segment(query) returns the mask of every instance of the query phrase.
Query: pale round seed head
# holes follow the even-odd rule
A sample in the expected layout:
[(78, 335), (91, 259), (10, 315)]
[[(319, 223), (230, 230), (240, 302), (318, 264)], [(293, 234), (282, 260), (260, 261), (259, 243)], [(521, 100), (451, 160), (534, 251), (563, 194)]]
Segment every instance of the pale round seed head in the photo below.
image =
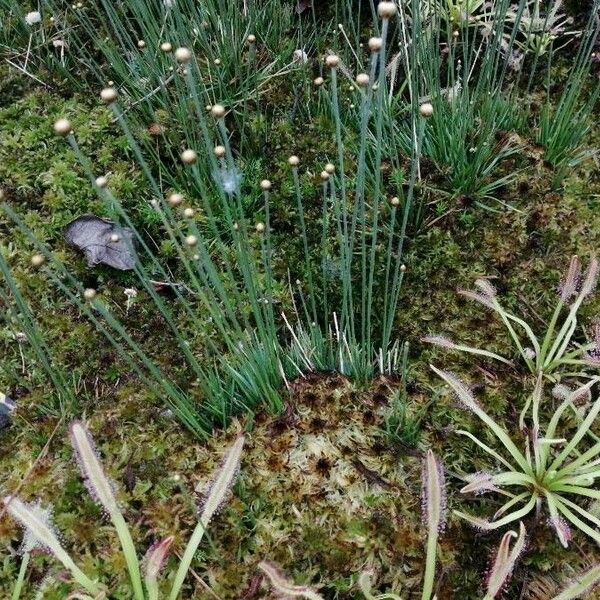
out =
[(327, 163), (324, 168), (327, 173), (331, 175), (332, 174), (335, 172), (335, 165), (332, 163)]
[(57, 135), (62, 136), (66, 136), (70, 134), (72, 130), (72, 126), (69, 120), (62, 118), (57, 120), (54, 124), (54, 130)]
[(144, 40), (139, 40), (137, 43), (138, 48), (142, 49), (146, 47), (146, 44)]
[(185, 238), (185, 242), (189, 247), (193, 247), (197, 245), (198, 241), (197, 237), (194, 235), (189, 235)]
[(193, 165), (197, 160), (197, 154), (194, 150), (190, 149), (185, 149), (181, 154), (181, 159), (185, 165)]
[(320, 77), (315, 78), (313, 82), (313, 84), (317, 87), (321, 87), (319, 86), (323, 85), (324, 81), (323, 77), (318, 76)]
[(217, 145), (214, 149), (214, 153), (217, 158), (222, 158), (226, 155), (226, 151), (225, 147), (221, 145)]
[(272, 185), (271, 181), (266, 179), (265, 179), (260, 182), (260, 186), (263, 191), (268, 191), (271, 189)]
[(43, 255), (39, 254), (34, 254), (31, 258), (31, 262), (32, 266), (36, 267), (40, 267), (45, 261), (45, 257)]
[(173, 193), (169, 195), (168, 200), (169, 204), (174, 207), (178, 206), (182, 203), (184, 199), (182, 194), (178, 193)]
[(381, 1), (378, 5), (378, 14), (381, 18), (386, 19), (390, 19), (395, 15), (397, 11), (397, 7), (395, 2), (387, 1)]
[(366, 87), (369, 85), (370, 79), (368, 74), (364, 73), (361, 73), (357, 75), (356, 79), (356, 83), (361, 87)]
[(407, 269), (406, 265), (404, 264), (402, 264), (400, 268), (401, 272), (405, 272)]
[(109, 87), (113, 87), (114, 85), (114, 81), (110, 80), (107, 82), (107, 86)]
[(224, 117), (226, 112), (226, 110), (224, 106), (220, 104), (216, 104), (211, 107), (211, 112), (214, 118), (220, 119)]
[(264, 233), (265, 229), (265, 227), (264, 223), (260, 222), (259, 222), (255, 225), (255, 229), (257, 233)]
[(391, 205), (395, 207), (399, 206), (400, 204), (400, 199), (397, 197), (392, 197), (390, 201)]
[(95, 183), (97, 187), (101, 188), (105, 188), (108, 184), (108, 180), (106, 176), (100, 176), (96, 178)]
[(5, 197), (5, 193), (3, 189), (1, 187), (0, 189), (0, 202), (2, 199), (3, 201)]
[(289, 165), (293, 167), (297, 167), (299, 165), (300, 161), (299, 157), (295, 155), (293, 155), (289, 157), (288, 160)]
[(173, 48), (171, 43), (167, 42), (163, 42), (160, 47), (160, 49), (164, 52), (168, 53), (172, 51)]
[(325, 170), (321, 172), (320, 177), (322, 181), (328, 181), (330, 177), (330, 174), (326, 171)]
[(424, 103), (420, 105), (419, 110), (421, 116), (425, 118), (428, 118), (432, 116), (434, 112), (434, 108), (432, 104), (430, 103)]
[(246, 39), (246, 40), (248, 44), (252, 44), (256, 43), (256, 36), (252, 34), (249, 34)]
[(333, 68), (337, 68), (339, 66), (340, 60), (339, 56), (332, 54), (326, 57), (325, 61), (327, 66), (333, 69)]
[(192, 53), (189, 48), (184, 47), (180, 47), (175, 50), (175, 58), (177, 62), (182, 63), (186, 63), (190, 61), (192, 57)]
[(86, 290), (85, 288), (83, 295), (85, 300), (90, 301), (91, 301), (95, 298), (96, 294), (96, 290), (91, 288), (87, 288)]
[(381, 50), (383, 43), (383, 42), (382, 38), (376, 37), (371, 37), (368, 42), (369, 49), (373, 52), (377, 52)]
[(194, 209), (188, 207), (184, 209), (183, 213), (186, 218), (191, 218), (193, 217), (195, 213)]
[(119, 234), (115, 233), (113, 233), (110, 238), (111, 242), (116, 243), (120, 241), (121, 240), (121, 236)]
[(100, 91), (100, 96), (103, 102), (110, 104), (116, 101), (118, 94), (117, 90), (113, 87), (106, 87)]
[(218, 58), (217, 57), (214, 61), (214, 64), (218, 66), (219, 65), (221, 64), (221, 60)]

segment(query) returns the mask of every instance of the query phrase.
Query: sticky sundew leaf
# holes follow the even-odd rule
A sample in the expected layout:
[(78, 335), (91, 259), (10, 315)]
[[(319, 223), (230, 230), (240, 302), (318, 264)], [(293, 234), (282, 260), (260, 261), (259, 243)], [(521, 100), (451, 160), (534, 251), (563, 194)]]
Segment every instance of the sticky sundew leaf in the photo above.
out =
[[(514, 569), (516, 563), (525, 548), (526, 538), (526, 529), (521, 521), (519, 533), (512, 531), (507, 532), (503, 537), (497, 551), (489, 571), (486, 589), (487, 593), (484, 600), (492, 600), (498, 596), (504, 589)], [(514, 546), (510, 547), (511, 541), (516, 538)]]
[(427, 453), (424, 460), (422, 472), (422, 501), (423, 517), (424, 523), (429, 531), (433, 531), (442, 532), (445, 526), (447, 509), (445, 479), (442, 465), (437, 459), (431, 448)]
[(197, 525), (187, 545), (182, 558), (169, 596), (169, 600), (176, 600), (189, 570), (191, 563), (211, 519), (223, 504), (236, 478), (240, 468), (241, 458), (245, 440), (244, 435), (239, 435), (227, 452), (221, 466), (216, 472), (215, 477), (211, 485)]
[(209, 486), (209, 490), (201, 512), (201, 522), (206, 526), (224, 502), (239, 472), (242, 452), (245, 441), (245, 436), (239, 436), (229, 450), (225, 456), (221, 466), (217, 471), (214, 479)]
[(105, 475), (99, 460), (97, 451), (90, 435), (84, 425), (80, 422), (76, 421), (71, 425), (70, 434), (71, 442), (75, 452), (78, 466), (90, 493), (94, 499), (106, 509), (110, 515), (120, 512), (118, 506), (114, 493), (113, 485)]
[(558, 595), (551, 600), (572, 600), (578, 598), (585, 598), (600, 581), (600, 565), (596, 565), (591, 569), (575, 577), (569, 586)]
[(6, 497), (4, 501), (5, 506), (10, 515), (17, 520), (24, 530), (24, 535), (23, 542), (20, 549), (21, 554), (28, 553), (37, 548), (42, 548), (52, 552), (60, 545), (59, 537), (52, 520), (52, 511), (51, 506), (42, 507), (41, 502), (38, 500), (28, 504), (15, 497)]

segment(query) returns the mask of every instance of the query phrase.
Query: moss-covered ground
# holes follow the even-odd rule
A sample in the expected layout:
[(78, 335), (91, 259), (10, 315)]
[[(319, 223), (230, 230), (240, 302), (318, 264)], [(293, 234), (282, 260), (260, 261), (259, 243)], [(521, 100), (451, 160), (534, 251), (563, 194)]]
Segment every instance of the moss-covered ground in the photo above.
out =
[[(116, 483), (139, 549), (145, 549), (157, 538), (175, 534), (174, 552), (180, 554), (196, 519), (199, 498), (225, 448), (239, 429), (249, 431), (239, 480), (232, 498), (210, 526), (210, 536), (198, 552), (185, 598), (259, 598), (268, 594), (258, 578), (257, 563), (266, 558), (278, 562), (296, 582), (319, 584), (326, 598), (360, 597), (355, 584), (358, 572), (373, 568), (379, 590), (394, 589), (406, 599), (417, 598), (422, 577), (425, 533), (421, 524), (420, 477), (422, 447), (433, 447), (447, 468), (449, 507), (488, 514), (498, 508), (497, 497), (468, 499), (459, 495), (460, 475), (490, 468), (487, 458), (470, 441), (454, 433), (459, 427), (477, 431), (489, 442), (475, 418), (459, 409), (449, 393), (442, 393), (427, 411), (418, 448), (396, 447), (383, 435), (384, 414), (398, 381), (378, 380), (366, 389), (331, 373), (293, 381), (282, 416), (243, 417), (202, 445), (168, 414), (159, 398), (147, 390), (72, 308), (55, 296), (23, 256), (17, 273), (58, 361), (67, 367), (81, 401), (76, 410), (89, 424), (107, 470)], [(536, 331), (543, 331), (556, 302), (558, 281), (573, 253), (585, 259), (597, 251), (600, 239), (600, 172), (592, 159), (570, 174), (558, 192), (551, 187), (552, 176), (542, 161), (531, 153), (529, 171), (503, 192), (503, 199), (515, 208), (495, 213), (457, 201), (445, 206), (445, 217), (427, 220), (408, 248), (406, 279), (396, 331), (410, 346), (409, 410), (416, 413), (442, 386), (428, 368), (430, 362), (454, 371), (473, 385), (483, 406), (512, 432), (532, 383), (522, 367), (509, 368), (424, 346), (419, 338), (429, 333), (447, 333), (454, 339), (504, 354), (514, 353), (503, 327), (480, 306), (458, 297), (456, 288), (469, 288), (478, 276), (490, 277), (506, 305), (525, 316)], [(54, 118), (68, 114), (98, 165), (112, 171), (112, 185), (125, 204), (137, 210), (145, 188), (123, 138), (115, 134), (106, 111), (83, 98), (68, 98), (35, 89), (19, 78), (3, 89), (0, 99), (0, 184), (7, 198), (24, 210), (39, 239), (57, 241), (63, 226), (84, 211), (102, 213), (71, 152), (49, 134)], [(50, 393), (42, 373), (34, 372), (9, 323), (0, 323), (3, 366), (0, 382), (19, 405), (12, 426), (0, 432), (1, 493), (17, 490), (24, 499), (39, 498), (54, 505), (54, 521), (84, 572), (109, 578), (116, 599), (129, 599), (124, 564), (114, 532), (88, 494), (74, 465), (65, 420), (48, 400)], [(526, 519), (530, 540), (506, 597), (546, 599), (556, 584), (597, 557), (597, 548), (577, 531), (569, 550), (563, 550), (545, 520)], [(483, 535), (451, 516), (442, 539), (438, 580), (440, 600), (479, 598), (490, 551), (499, 542), (500, 534)], [(142, 303), (133, 306), (127, 318), (166, 368), (178, 374), (178, 355)], [(4, 514), (0, 518), (0, 597), (8, 598), (19, 564), (17, 550), (23, 534)], [(80, 258), (61, 246), (65, 259), (89, 285), (113, 286), (112, 300), (126, 302), (121, 292), (129, 283), (128, 276), (105, 269), (87, 270)], [(51, 559), (41, 553), (33, 559), (28, 598), (43, 580)], [(598, 294), (583, 306), (579, 339), (600, 311)], [(152, 232), (152, 215), (139, 208), (136, 220)], [(3, 237), (11, 235), (9, 223), (0, 222)], [(51, 598), (64, 598), (66, 588), (59, 588)], [(544, 416), (556, 400), (547, 397)], [(20, 374), (24, 385), (14, 385), (15, 373)]]

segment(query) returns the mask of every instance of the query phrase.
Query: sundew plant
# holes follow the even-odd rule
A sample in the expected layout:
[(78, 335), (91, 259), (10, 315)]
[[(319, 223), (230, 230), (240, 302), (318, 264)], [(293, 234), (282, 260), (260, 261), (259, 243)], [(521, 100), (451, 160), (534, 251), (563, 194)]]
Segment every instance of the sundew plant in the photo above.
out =
[[(136, 600), (157, 600), (159, 596), (159, 578), (162, 569), (169, 556), (169, 549), (173, 541), (172, 536), (159, 541), (148, 549), (143, 561), (139, 558), (116, 495), (115, 485), (105, 475), (92, 439), (84, 424), (76, 421), (70, 428), (70, 436), (79, 469), (93, 498), (103, 509), (116, 530), (126, 563), (133, 595)], [(46, 550), (65, 568), (73, 582), (74, 589), (85, 591), (87, 595), (76, 594), (69, 597), (104, 599), (108, 591), (102, 583), (88, 577), (65, 549), (53, 523), (50, 506), (43, 508), (40, 502), (27, 503), (15, 496), (6, 496), (3, 500), (4, 506), (10, 515), (22, 525), (25, 533), (22, 548), (22, 562), (11, 600), (18, 600), (21, 596), (31, 552), (38, 548)], [(220, 469), (215, 475), (202, 509), (198, 523), (189, 540), (167, 598), (174, 600), (180, 597), (180, 593), (195, 553), (200, 545), (209, 523), (224, 501), (238, 473), (245, 438), (241, 435), (229, 450)]]
[[(520, 449), (504, 428), (483, 410), (466, 385), (450, 373), (432, 367), (434, 371), (448, 383), (464, 407), (475, 414), (490, 430), (504, 448), (507, 455), (503, 456), (487, 445), (477, 436), (465, 431), (458, 432), (468, 437), (496, 460), (506, 470), (475, 473), (466, 477), (469, 483), (462, 489), (463, 493), (479, 494), (493, 492), (502, 493), (509, 498), (489, 520), (459, 512), (457, 514), (479, 528), (485, 530), (495, 529), (522, 518), (545, 505), (549, 524), (554, 528), (561, 543), (566, 547), (572, 537), (570, 523), (600, 543), (599, 522), (597, 516), (570, 499), (598, 500), (600, 496), (595, 483), (599, 475), (597, 457), (600, 452), (600, 443), (590, 430), (600, 411), (600, 398), (593, 402), (587, 412), (576, 411), (581, 421), (573, 431), (562, 430), (567, 410), (576, 399), (590, 390), (596, 379), (577, 390), (561, 389), (562, 401), (546, 426), (542, 426), (539, 419), (542, 396), (542, 381), (540, 376), (527, 407), (531, 412), (524, 435), (524, 447)], [(517, 493), (510, 492), (505, 488), (516, 489)]]
[[(459, 294), (482, 305), (497, 315), (505, 326), (515, 350), (528, 370), (535, 376), (541, 375), (552, 381), (560, 381), (561, 377), (595, 378), (599, 367), (600, 340), (598, 326), (592, 326), (592, 339), (582, 344), (574, 341), (578, 325), (578, 312), (583, 304), (596, 289), (600, 266), (596, 257), (590, 259), (587, 270), (583, 273), (580, 257), (573, 256), (558, 290), (558, 299), (547, 329), (542, 336), (537, 336), (530, 325), (523, 318), (511, 313), (503, 306), (493, 285), (486, 279), (478, 279), (475, 283), (475, 290), (459, 290)], [(424, 336), (423, 341), (454, 351), (463, 352), (496, 360), (508, 365), (512, 364), (510, 358), (482, 349), (458, 343), (442, 335)]]

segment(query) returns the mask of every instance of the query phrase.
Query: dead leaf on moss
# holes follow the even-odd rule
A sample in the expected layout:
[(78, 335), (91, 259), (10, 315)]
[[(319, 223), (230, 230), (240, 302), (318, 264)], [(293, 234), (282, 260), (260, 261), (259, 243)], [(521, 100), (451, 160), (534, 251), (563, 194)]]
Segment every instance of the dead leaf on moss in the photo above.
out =
[(89, 267), (93, 267), (99, 264), (105, 264), (119, 270), (130, 270), (134, 268), (137, 257), (134, 247), (133, 232), (130, 228), (123, 227), (109, 220), (100, 218), (93, 215), (85, 215), (71, 222), (64, 230), (64, 236), (67, 242), (84, 253)]
[(0, 391), (0, 430), (10, 425), (12, 412), (14, 411), (16, 407), (14, 401), (3, 393)]

